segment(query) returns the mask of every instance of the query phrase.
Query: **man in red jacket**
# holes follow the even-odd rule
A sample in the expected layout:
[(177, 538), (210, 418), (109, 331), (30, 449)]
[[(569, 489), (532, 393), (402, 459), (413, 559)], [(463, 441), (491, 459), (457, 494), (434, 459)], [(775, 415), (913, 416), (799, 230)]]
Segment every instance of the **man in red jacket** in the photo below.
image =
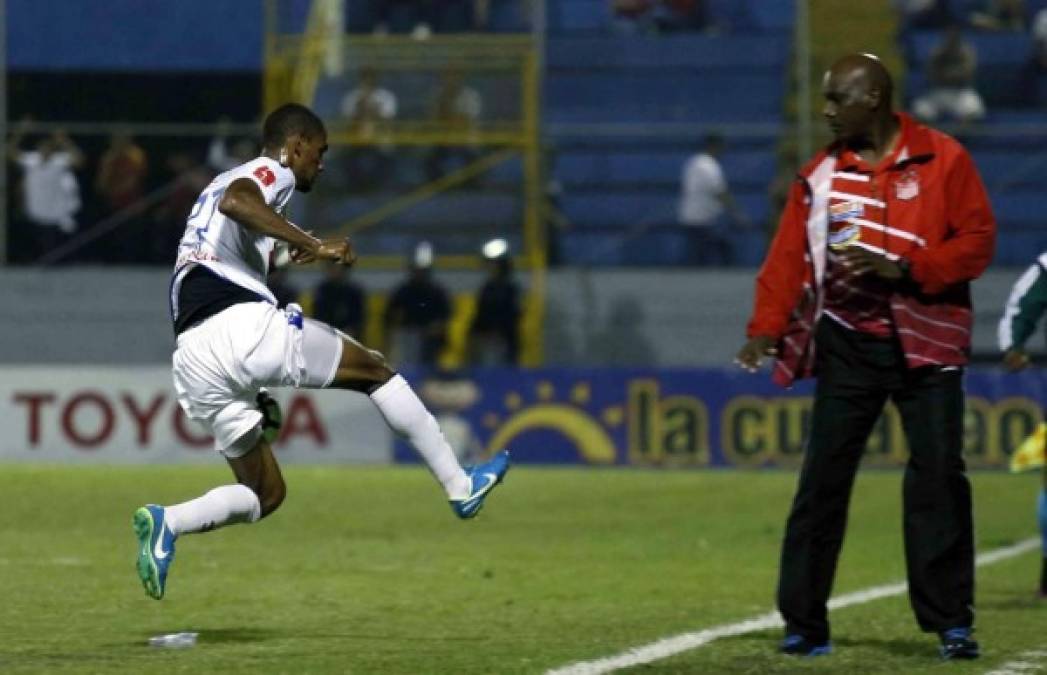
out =
[(836, 139), (800, 171), (757, 281), (754, 310), (737, 363), (754, 372), (765, 356), (775, 356), (773, 379), (785, 387), (801, 376), (818, 376), (807, 450), (783, 543), (777, 603), (786, 623), (786, 636), (779, 649), (785, 654), (818, 655), (832, 651), (826, 607), (843, 538), (852, 483), (869, 435), (887, 400), (893, 400), (902, 418), (910, 452), (904, 478), (904, 533), (910, 600), (921, 629), (939, 634), (942, 659), (978, 657), (978, 645), (971, 637), (973, 618), (974, 551), (970, 489), (962, 457), (963, 369), (968, 359), (972, 321), (969, 283), (985, 270), (994, 252), (995, 226), (986, 192), (967, 152), (953, 139), (892, 110), (892, 79), (877, 57), (857, 53), (840, 59), (824, 76), (825, 116)]

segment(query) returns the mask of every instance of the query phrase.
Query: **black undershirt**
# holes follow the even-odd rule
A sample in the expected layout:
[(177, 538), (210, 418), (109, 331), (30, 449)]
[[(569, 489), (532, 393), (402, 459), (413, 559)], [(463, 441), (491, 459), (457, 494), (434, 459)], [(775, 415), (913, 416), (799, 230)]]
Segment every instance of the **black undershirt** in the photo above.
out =
[(183, 278), (179, 291), (177, 303), (178, 307), (177, 318), (174, 323), (174, 330), (176, 335), (233, 305), (250, 302), (269, 302), (267, 298), (216, 275), (203, 265), (195, 265)]

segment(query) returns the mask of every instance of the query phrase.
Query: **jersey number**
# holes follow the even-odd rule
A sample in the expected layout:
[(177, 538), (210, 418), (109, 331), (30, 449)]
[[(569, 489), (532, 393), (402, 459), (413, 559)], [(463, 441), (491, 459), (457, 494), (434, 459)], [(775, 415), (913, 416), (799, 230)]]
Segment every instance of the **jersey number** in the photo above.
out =
[[(202, 241), (209, 227), (211, 219), (226, 188), (222, 187), (209, 192), (206, 191), (201, 194), (195, 203), (188, 217), (187, 222), (195, 227), (197, 239)], [(206, 221), (202, 223), (193, 223), (199, 220), (202, 213), (209, 202), (211, 204)]]

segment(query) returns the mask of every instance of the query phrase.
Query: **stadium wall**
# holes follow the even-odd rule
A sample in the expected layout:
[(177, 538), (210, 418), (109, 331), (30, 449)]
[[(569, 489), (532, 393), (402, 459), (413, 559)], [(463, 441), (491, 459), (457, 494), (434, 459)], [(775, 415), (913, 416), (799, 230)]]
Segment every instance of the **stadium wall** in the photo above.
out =
[[(550, 271), (547, 281), (547, 315), (545, 323), (545, 364), (553, 366), (621, 366), (708, 367), (729, 366), (744, 336), (744, 322), (752, 303), (753, 270), (698, 271), (686, 270), (587, 270), (579, 268)], [(0, 268), (0, 305), (10, 319), (6, 329), (0, 332), (0, 364), (167, 364), (173, 344), (166, 302), (169, 272), (155, 269), (67, 268), (48, 269)], [(996, 326), (1010, 287), (1023, 270), (995, 269), (974, 284), (975, 317), (974, 350), (990, 359), (996, 358)], [(370, 292), (388, 292), (402, 277), (402, 272), (358, 270), (353, 276)], [(477, 272), (438, 272), (436, 277), (454, 293), (473, 293), (483, 279)], [(303, 271), (293, 274), (290, 281), (301, 289), (313, 287), (320, 278), (315, 272)], [(1044, 341), (1038, 336), (1028, 345), (1034, 354), (1044, 354)]]

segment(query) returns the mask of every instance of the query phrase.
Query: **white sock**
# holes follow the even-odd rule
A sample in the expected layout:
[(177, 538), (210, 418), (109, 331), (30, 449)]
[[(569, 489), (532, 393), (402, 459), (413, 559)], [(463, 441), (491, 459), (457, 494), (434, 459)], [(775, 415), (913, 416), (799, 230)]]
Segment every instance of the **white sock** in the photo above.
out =
[(369, 395), (390, 427), (410, 442), (427, 464), (430, 470), (443, 487), (449, 499), (462, 499), (468, 496), (471, 488), (471, 482), (459, 463), (453, 450), (444, 437), (436, 421), (403, 377), (398, 374)]
[(189, 533), (204, 532), (222, 527), (228, 524), (257, 521), (260, 517), (260, 503), (256, 494), (246, 486), (239, 484), (218, 487), (195, 499), (177, 505), (165, 507), (165, 520), (168, 526), (176, 536)]

